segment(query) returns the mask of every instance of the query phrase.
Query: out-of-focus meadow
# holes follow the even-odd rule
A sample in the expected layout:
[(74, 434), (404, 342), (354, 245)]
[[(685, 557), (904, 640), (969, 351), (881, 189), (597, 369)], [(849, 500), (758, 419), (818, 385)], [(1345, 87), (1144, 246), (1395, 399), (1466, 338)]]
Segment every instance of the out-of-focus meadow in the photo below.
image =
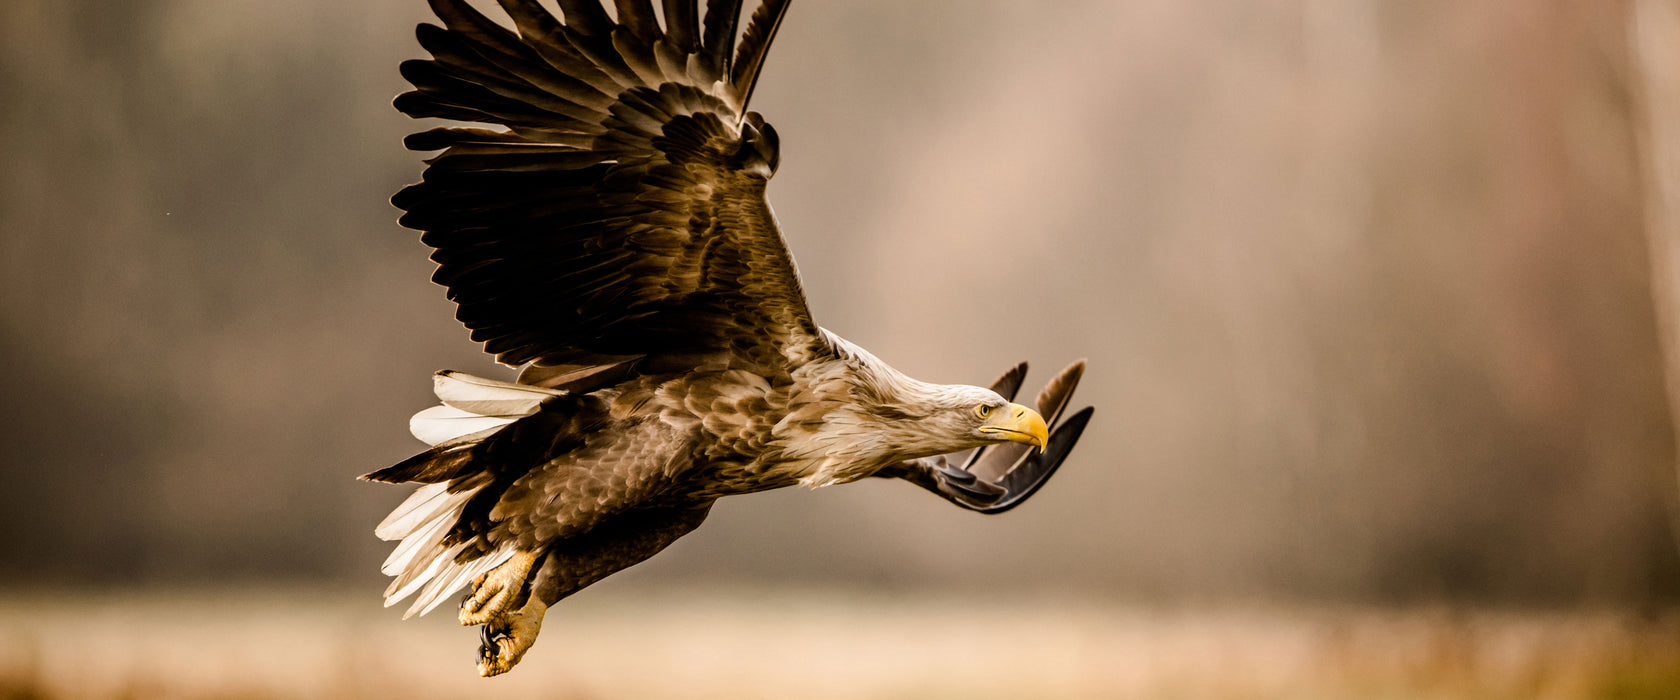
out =
[(1370, 0), (856, 1), (797, 3), (782, 28), (754, 102), (781, 133), (783, 160), (770, 192), (820, 323), (924, 380), (984, 384), (1022, 358), (1036, 367), (1029, 386), (1076, 356), (1092, 362), (1076, 400), (1098, 406), (1097, 419), (1063, 472), (1025, 507), (993, 519), (961, 511), (904, 484), (872, 483), (724, 500), (705, 526), (658, 557), (555, 608), (531, 657), (506, 679), (472, 677), (473, 634), (437, 617), (403, 623), (378, 605), (384, 549), (370, 529), (405, 494), (352, 479), (416, 452), (406, 416), (431, 403), (429, 374), (440, 367), (498, 374), (455, 322), (415, 233), (399, 228), (387, 198), (421, 171), (399, 139), (419, 126), (389, 108), (427, 9), (421, 0), (249, 2), (217, 0), (8, 0), (0, 19), (0, 534), (0, 696), (461, 696), (502, 690), (572, 697), (1673, 697), (1680, 691), (1680, 552), (1674, 539), (1675, 444), (1663, 368), (1664, 260), (1677, 206), (1675, 143), (1680, 8), (1674, 1), (1430, 3)]
[(103, 596), (92, 604), (26, 597), (0, 604), (0, 624), (51, 620), (23, 638), (0, 638), (0, 697), (375, 698), (543, 697), (571, 699), (665, 698), (837, 700), (843, 698), (957, 699), (1280, 698), (1294, 700), (1463, 699), (1669, 699), (1680, 684), (1680, 619), (1673, 613), (1653, 617), (1607, 612), (1464, 611), (1447, 608), (1258, 608), (1250, 606), (1145, 607), (1077, 597), (1052, 600), (771, 590), (734, 587), (726, 590), (639, 589), (584, 593), (559, 616), (551, 616), (536, 647), (515, 672), (486, 681), (470, 672), (476, 633), (436, 620), (398, 625), (352, 592), (254, 590)]

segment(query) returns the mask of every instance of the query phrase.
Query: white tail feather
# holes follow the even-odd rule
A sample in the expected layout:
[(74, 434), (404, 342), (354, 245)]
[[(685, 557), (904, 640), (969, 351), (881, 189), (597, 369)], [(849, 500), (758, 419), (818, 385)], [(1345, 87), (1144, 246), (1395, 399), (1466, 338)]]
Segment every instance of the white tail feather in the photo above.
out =
[(461, 544), (445, 546), (443, 541), (457, 522), (465, 505), (478, 490), (468, 489), (458, 493), (448, 494), (446, 484), (428, 484), (418, 489), (383, 522), (376, 531), (383, 539), (402, 539), (382, 567), (382, 572), (395, 577), (385, 593), (385, 606), (389, 607), (419, 591), (420, 595), (405, 614), (405, 618), (431, 611), (454, 591), (511, 558), (515, 551), (511, 543), (482, 557), (459, 564), (454, 559), (466, 546)]
[(421, 562), (413, 564), (387, 588), (384, 606), (389, 607), (417, 591), (432, 579), (449, 564), (463, 546), (457, 545), (440, 551), (429, 552), (427, 557)]
[(434, 392), (444, 404), (479, 416), (493, 416), (516, 417), (534, 413), (541, 402), (551, 397), (564, 394), (560, 390), (488, 379), (453, 371), (442, 371), (434, 375)]
[(410, 421), (411, 434), (431, 446), (477, 433), (489, 433), (536, 412), (543, 400), (565, 393), (556, 390), (488, 379), (452, 371), (442, 371), (434, 375), (434, 392), (444, 404), (426, 409), (414, 415)]
[(399, 576), (409, 569), (411, 563), (423, 553), (433, 552), (455, 523), (458, 513), (449, 518), (440, 518), (430, 522), (396, 547), (381, 568), (382, 573), (392, 576)]
[(507, 543), (497, 550), (477, 559), (462, 564), (454, 563), (452, 554), (447, 565), (434, 576), (431, 583), (427, 585), (404, 615), (404, 620), (417, 614), (424, 615), (434, 609), (456, 590), (507, 561), (514, 555), (515, 549), (512, 543)]
[(426, 484), (415, 491), (376, 527), (375, 534), (382, 540), (391, 541), (406, 538), (435, 515), (440, 501), (448, 498), (447, 483)]
[(410, 432), (421, 441), (433, 446), (458, 438), (480, 432), (491, 432), (516, 421), (518, 417), (486, 416), (475, 414), (445, 405), (438, 405), (419, 412), (410, 419)]
[[(382, 572), (395, 577), (385, 593), (387, 608), (417, 592), (417, 596), (404, 618), (434, 610), (449, 594), (510, 559), (516, 551), (510, 543), (482, 557), (459, 564), (454, 560), (466, 545), (445, 546), (443, 542), (478, 489), (449, 493), (447, 482), (421, 486), (378, 525), (374, 534), (385, 540), (402, 540), (382, 566)], [(542, 402), (564, 391), (487, 379), (445, 370), (434, 376), (434, 391), (443, 404), (416, 413), (409, 425), (416, 438), (433, 445), (481, 433), (486, 436), (538, 410)]]

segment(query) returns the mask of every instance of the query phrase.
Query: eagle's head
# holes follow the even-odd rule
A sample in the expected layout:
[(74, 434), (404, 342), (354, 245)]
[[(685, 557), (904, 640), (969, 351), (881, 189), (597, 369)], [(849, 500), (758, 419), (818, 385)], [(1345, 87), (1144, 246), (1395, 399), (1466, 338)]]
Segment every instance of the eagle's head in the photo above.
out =
[(935, 384), (911, 378), (861, 348), (825, 331), (825, 335), (838, 360), (814, 364), (808, 371), (822, 378), (811, 381), (811, 401), (803, 411), (813, 412), (786, 422), (810, 426), (809, 432), (790, 438), (786, 457), (811, 460), (819, 465), (800, 480), (814, 486), (852, 481), (899, 462), (1007, 442), (1021, 443), (1044, 448), (1049, 432), (1044, 418), (1034, 409), (1012, 403), (994, 391), (976, 386)]
[(1042, 448), (1048, 439), (1048, 428), (1042, 416), (1031, 408), (1010, 402), (992, 390), (974, 386), (930, 384), (900, 375), (877, 400), (867, 402), (867, 409), (879, 419), (879, 424), (889, 443), (898, 448), (897, 458), (906, 459), (959, 451), (1001, 442), (1023, 443)]

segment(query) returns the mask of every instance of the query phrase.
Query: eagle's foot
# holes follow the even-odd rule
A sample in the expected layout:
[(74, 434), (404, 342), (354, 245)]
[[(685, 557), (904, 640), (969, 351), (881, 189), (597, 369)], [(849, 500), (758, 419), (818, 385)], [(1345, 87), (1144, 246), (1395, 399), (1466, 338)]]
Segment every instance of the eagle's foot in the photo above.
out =
[(459, 612), (459, 621), (465, 626), (488, 625), (508, 614), (525, 588), (530, 572), (538, 558), (538, 553), (520, 551), (506, 562), (474, 581), (472, 594), (463, 600)]
[(518, 610), (502, 616), (481, 628), (481, 645), (479, 649), (478, 671), (482, 677), (489, 677), (508, 672), (520, 661), (533, 644), (539, 632), (547, 606), (532, 595), (524, 606)]

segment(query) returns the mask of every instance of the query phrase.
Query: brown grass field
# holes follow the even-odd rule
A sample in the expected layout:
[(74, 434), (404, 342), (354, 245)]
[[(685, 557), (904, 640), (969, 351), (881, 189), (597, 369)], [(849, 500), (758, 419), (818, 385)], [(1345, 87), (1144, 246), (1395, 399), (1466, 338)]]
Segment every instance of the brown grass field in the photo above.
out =
[(371, 595), (315, 591), (239, 591), (123, 595), (9, 594), (0, 599), (0, 698), (325, 698), (329, 697), (792, 698), (1680, 698), (1680, 613), (1542, 612), (1425, 607), (1407, 609), (1196, 606), (1165, 608), (1087, 601), (1004, 604), (971, 596), (950, 598), (924, 594), (873, 596), (845, 592), (655, 591), (639, 590), (584, 594), (550, 612), (541, 640), (519, 668), (501, 679), (478, 679), (471, 665), (476, 636), (440, 615), (403, 623)]

